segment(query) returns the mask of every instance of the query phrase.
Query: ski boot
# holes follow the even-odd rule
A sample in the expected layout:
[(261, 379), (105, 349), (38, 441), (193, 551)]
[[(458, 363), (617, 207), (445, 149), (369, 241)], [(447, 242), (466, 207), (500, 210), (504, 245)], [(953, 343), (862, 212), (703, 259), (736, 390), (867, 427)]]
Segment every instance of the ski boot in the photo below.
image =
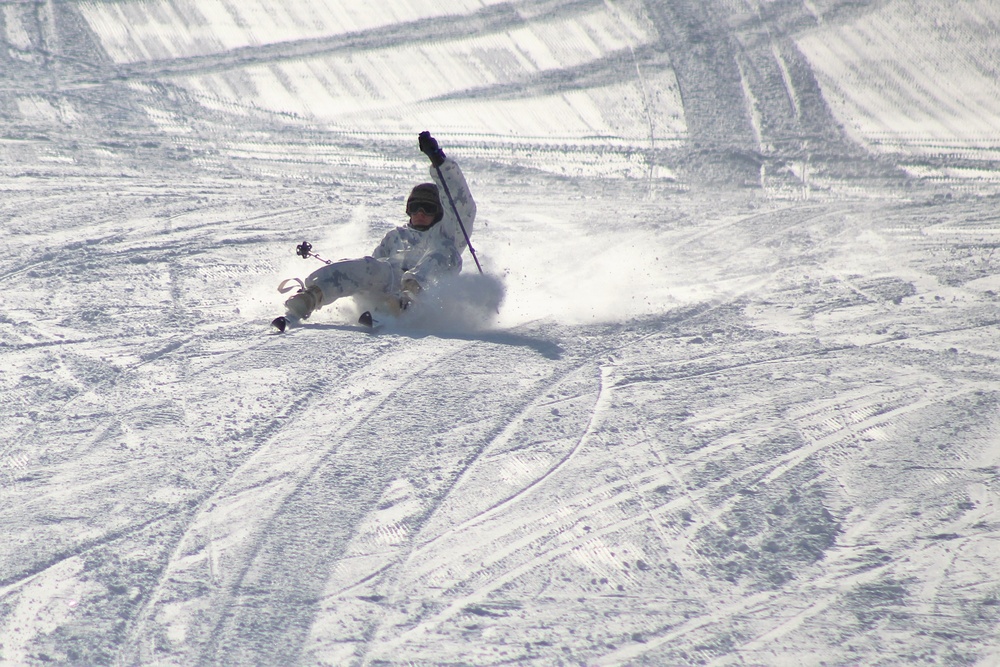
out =
[(282, 333), (290, 326), (296, 325), (300, 320), (308, 319), (310, 315), (322, 305), (323, 296), (319, 286), (312, 285), (307, 288), (299, 291), (285, 302), (286, 313), (272, 321), (272, 325)]

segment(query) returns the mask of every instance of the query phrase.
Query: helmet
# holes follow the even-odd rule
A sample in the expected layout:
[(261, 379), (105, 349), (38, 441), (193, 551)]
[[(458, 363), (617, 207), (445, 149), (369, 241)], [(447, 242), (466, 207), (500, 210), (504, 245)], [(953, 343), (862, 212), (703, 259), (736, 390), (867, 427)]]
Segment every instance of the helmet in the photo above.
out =
[(413, 188), (407, 200), (406, 211), (408, 216), (422, 204), (428, 205), (428, 208), (433, 208), (436, 213), (434, 219), (433, 224), (439, 222), (443, 217), (444, 210), (441, 204), (437, 185), (433, 183), (422, 183)]

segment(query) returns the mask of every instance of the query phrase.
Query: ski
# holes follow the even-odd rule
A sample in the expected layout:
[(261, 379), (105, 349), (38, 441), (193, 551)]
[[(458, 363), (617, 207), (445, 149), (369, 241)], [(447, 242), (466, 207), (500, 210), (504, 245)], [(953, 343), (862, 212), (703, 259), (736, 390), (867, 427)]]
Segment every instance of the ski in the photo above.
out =
[(271, 327), (272, 327), (278, 330), (278, 333), (285, 333), (288, 323), (284, 316), (280, 316), (271, 321)]
[[(386, 324), (385, 320), (376, 317), (369, 311), (364, 311), (358, 319), (357, 323), (359, 329), (367, 332), (374, 333), (378, 331)], [(288, 320), (284, 316), (280, 316), (271, 321), (270, 325), (273, 333), (277, 333), (281, 334), (290, 332), (294, 328)], [(345, 323), (344, 327), (355, 328)]]
[(369, 331), (373, 333), (377, 332), (386, 325), (388, 320), (375, 316), (372, 312), (365, 310), (360, 316), (357, 323)]

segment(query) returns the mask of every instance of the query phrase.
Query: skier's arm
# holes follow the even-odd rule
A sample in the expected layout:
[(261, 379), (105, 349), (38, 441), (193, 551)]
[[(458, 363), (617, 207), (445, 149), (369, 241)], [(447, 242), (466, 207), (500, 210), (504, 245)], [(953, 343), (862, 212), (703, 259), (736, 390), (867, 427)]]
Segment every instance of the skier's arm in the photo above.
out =
[(462, 170), (456, 162), (446, 157), (440, 165), (432, 165), (429, 172), (442, 194), (441, 201), (444, 208), (444, 216), (440, 223), (447, 227), (449, 235), (453, 237), (459, 252), (464, 252), (466, 245), (465, 236), (456, 217), (456, 211), (466, 232), (471, 239), (477, 208)]
[(463, 173), (456, 162), (447, 158), (437, 141), (425, 130), (418, 137), (419, 149), (431, 160), (430, 174), (441, 194), (440, 198), (444, 211), (444, 217), (438, 224), (446, 228), (449, 236), (455, 239), (455, 244), (459, 253), (464, 252), (467, 245), (466, 234), (471, 238), (476, 210), (476, 206)]

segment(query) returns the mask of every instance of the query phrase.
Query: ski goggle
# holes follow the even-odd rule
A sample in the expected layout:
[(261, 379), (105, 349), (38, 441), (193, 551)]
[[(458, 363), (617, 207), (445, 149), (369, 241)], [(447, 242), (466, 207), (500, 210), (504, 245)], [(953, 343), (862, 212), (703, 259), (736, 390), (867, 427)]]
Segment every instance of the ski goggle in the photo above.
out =
[(408, 215), (412, 215), (420, 211), (421, 211), (430, 216), (436, 216), (439, 210), (438, 206), (429, 202), (424, 202), (417, 201), (408, 203), (406, 211)]

